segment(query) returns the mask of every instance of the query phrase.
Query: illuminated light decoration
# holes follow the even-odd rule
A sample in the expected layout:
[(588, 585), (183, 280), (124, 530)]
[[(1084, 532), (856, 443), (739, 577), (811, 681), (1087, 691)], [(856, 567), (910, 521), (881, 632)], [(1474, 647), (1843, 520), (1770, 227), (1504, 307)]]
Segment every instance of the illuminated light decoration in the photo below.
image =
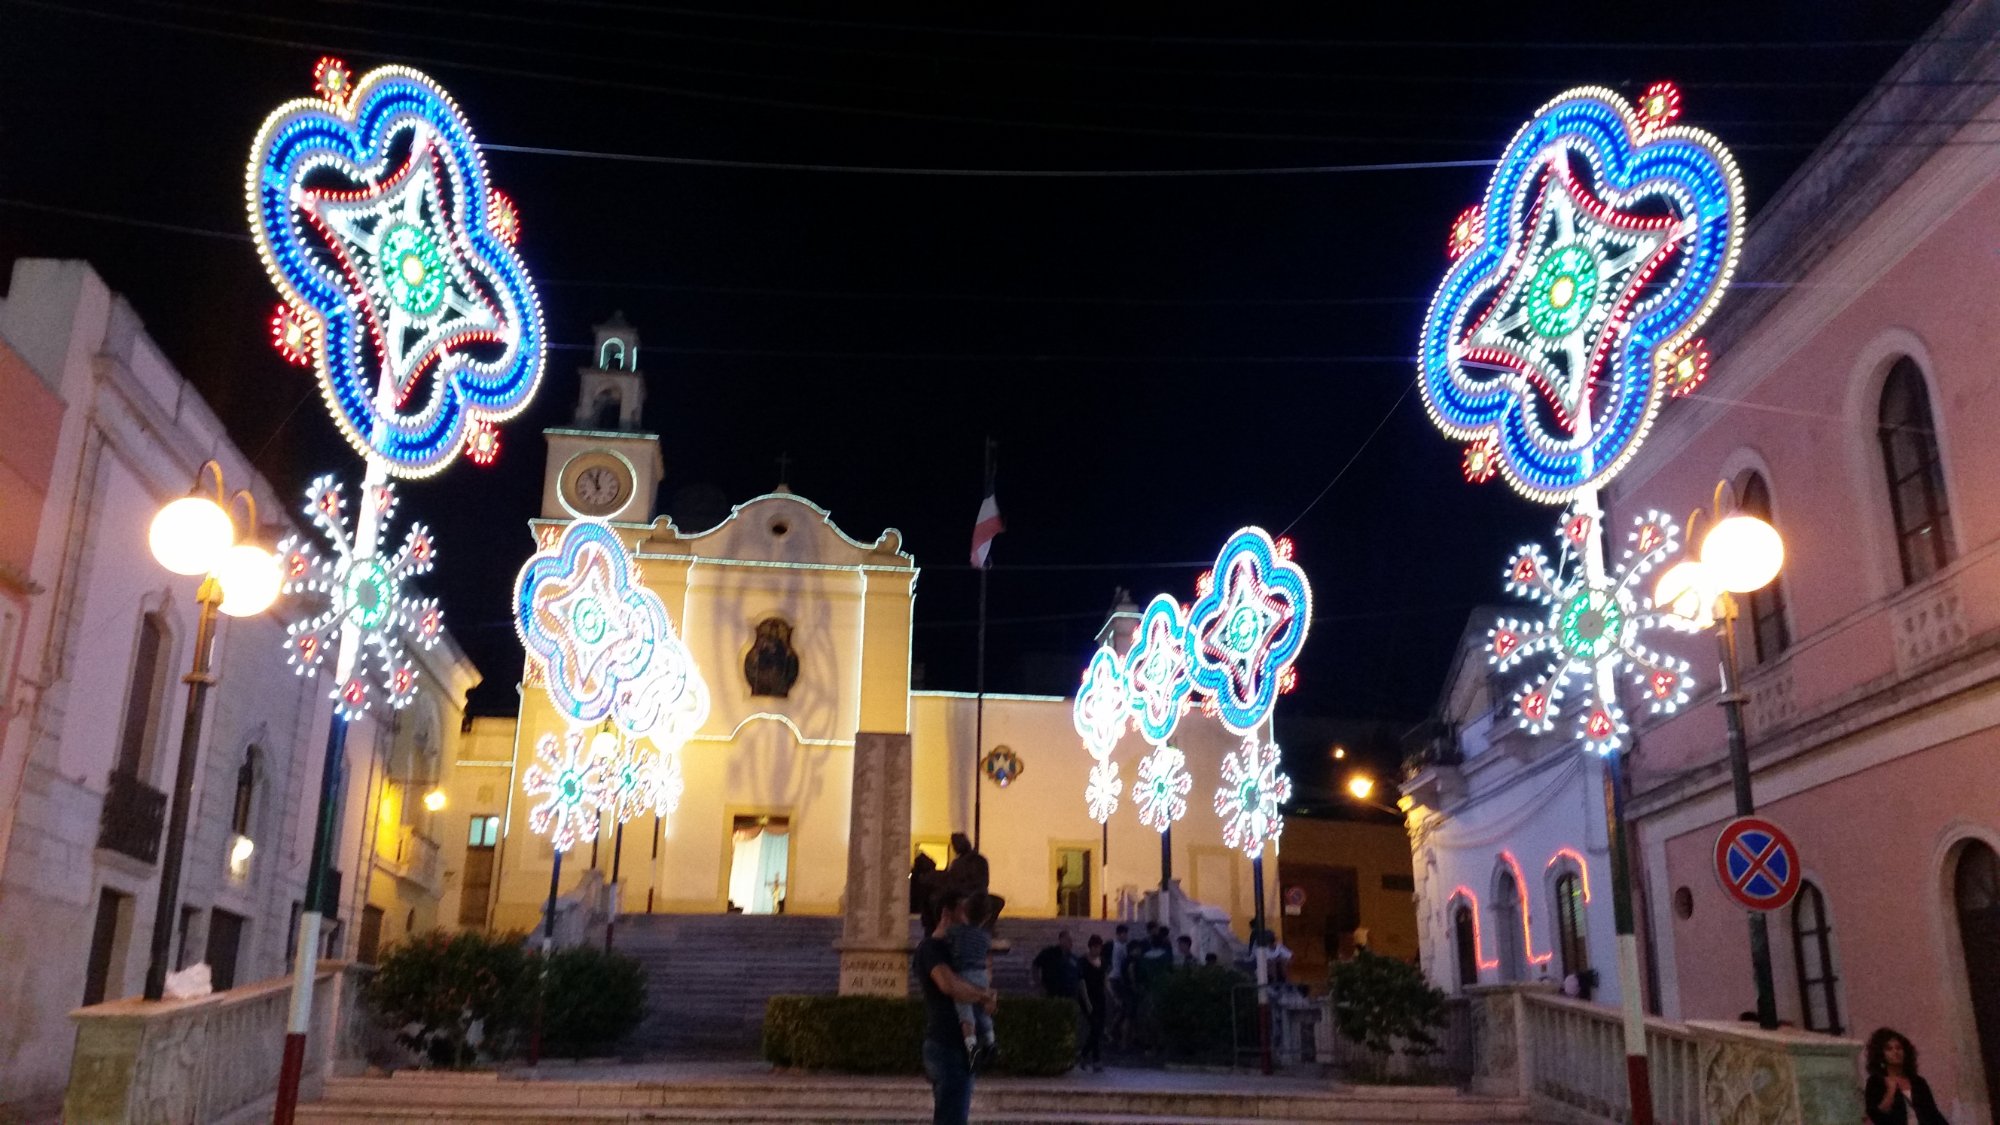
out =
[(1114, 815), (1120, 799), (1122, 782), (1118, 765), (1107, 758), (1100, 758), (1092, 765), (1085, 793), (1088, 814), (1093, 821), (1103, 825)]
[(1499, 855), (1511, 870), (1519, 900), (1519, 915), (1523, 932), (1523, 950), (1530, 965), (1547, 964), (1553, 957), (1553, 949), (1538, 954), (1534, 953), (1530, 923), (1530, 903), (1527, 885), (1521, 867), (1511, 851), (1503, 850)]
[(1447, 257), (1454, 261), (1462, 257), (1480, 242), (1484, 234), (1484, 208), (1478, 204), (1466, 209), (1453, 221), (1447, 241)]
[[(304, 511), (332, 553), (325, 557), (300, 535), (289, 536), (278, 545), (284, 595), (302, 595), (324, 603), (321, 609), (288, 625), (289, 662), (301, 676), (321, 667), (330, 653), (340, 653), (343, 632), (356, 649), (345, 656), (352, 668), (337, 671), (333, 695), (344, 718), (355, 719), (379, 700), (396, 709), (411, 702), (417, 687), (416, 671), (405, 650), (408, 642), (429, 650), (442, 635), (442, 611), (435, 598), (417, 598), (408, 591), (409, 582), (433, 569), (437, 553), (431, 533), (423, 524), (412, 524), (395, 554), (363, 553), (345, 515), (344, 490), (335, 477), (328, 475), (317, 478), (307, 490)], [(397, 506), (394, 491), (385, 483), (375, 497), (376, 542), (381, 543)]]
[(981, 761), (981, 769), (985, 776), (1001, 789), (1006, 788), (1025, 771), (1025, 765), (1019, 755), (1010, 748), (1002, 746), (989, 751)]
[(1499, 968), (1499, 961), (1497, 957), (1489, 959), (1484, 956), (1483, 926), (1477, 895), (1468, 887), (1462, 884), (1454, 888), (1452, 899), (1464, 899), (1470, 908), (1469, 913), (1473, 925), (1474, 937), (1474, 957), (1478, 968), (1482, 970), (1491, 970)]
[(1279, 694), (1289, 694), (1295, 690), (1298, 682), (1296, 668), (1288, 667), (1281, 674), (1279, 678)]
[(595, 841), (606, 806), (612, 763), (592, 751), (593, 740), (580, 730), (572, 730), (561, 736), (543, 733), (536, 743), (536, 757), (523, 772), (523, 793), (544, 799), (529, 810), (528, 823), (531, 832), (547, 837), (555, 852), (565, 852), (576, 843)]
[(645, 767), (648, 775), (646, 784), (652, 798), (652, 812), (656, 817), (663, 818), (670, 816), (677, 810), (685, 791), (685, 784), (678, 747), (659, 748), (647, 757)]
[(673, 630), (662, 601), (639, 578), (633, 560), (613, 531), (602, 523), (580, 519), (568, 525), (553, 546), (530, 557), (516, 581), (514, 604), (516, 630), (552, 704), (574, 722), (588, 725), (608, 719), (632, 738), (647, 737), (676, 746), (697, 731), (710, 710), (707, 689), (683, 642)]
[(1677, 351), (1663, 355), (1661, 361), (1663, 368), (1661, 377), (1665, 380), (1671, 397), (1682, 398), (1691, 395), (1707, 378), (1712, 358), (1704, 340), (1697, 339), (1690, 342)]
[(1693, 631), (1693, 624), (1670, 613), (1653, 611), (1641, 592), (1645, 576), (1680, 549), (1680, 529), (1670, 517), (1652, 510), (1637, 518), (1620, 561), (1598, 580), (1588, 578), (1585, 560), (1598, 514), (1570, 509), (1558, 525), (1563, 564), (1555, 568), (1538, 545), (1518, 548), (1504, 573), (1507, 592), (1545, 605), (1546, 616), (1534, 622), (1501, 617), (1488, 633), (1488, 655), (1497, 670), (1504, 672), (1535, 658), (1544, 661), (1544, 671), (1514, 696), (1514, 711), (1523, 728), (1538, 735), (1554, 729), (1573, 682), (1579, 684), (1577, 710), (1578, 732), (1589, 749), (1606, 754), (1622, 746), (1630, 727), (1615, 697), (1615, 675), (1623, 671), (1641, 689), (1651, 714), (1670, 713), (1687, 703), (1692, 683), (1687, 661), (1651, 650), (1642, 639), (1653, 630)]
[(1185, 755), (1177, 748), (1161, 745), (1139, 763), (1131, 797), (1137, 806), (1141, 823), (1164, 833), (1186, 814), (1188, 804), (1186, 798), (1194, 782), (1185, 769)]
[(1557, 503), (1615, 476), (1641, 444), (1669, 390), (1662, 359), (1681, 355), (1717, 305), (1734, 271), (1742, 239), (1742, 186), (1733, 159), (1711, 134), (1645, 117), (1612, 90), (1579, 87), (1549, 102), (1515, 135), (1496, 167), (1483, 202), (1480, 238), (1446, 272), (1431, 304), (1418, 345), (1419, 386), (1434, 424), (1453, 439), (1494, 442), (1499, 472), (1522, 495)]
[(1310, 590), (1302, 571), (1295, 563), (1278, 557), (1268, 534), (1258, 527), (1240, 529), (1225, 543), (1213, 569), (1218, 578), (1188, 612), (1188, 626), (1193, 689), (1216, 701), (1220, 721), (1235, 734), (1249, 734), (1270, 714), (1282, 678), (1305, 641), (1311, 614)]
[(1576, 873), (1581, 876), (1584, 887), (1584, 901), (1590, 901), (1590, 861), (1584, 860), (1584, 854), (1571, 847), (1557, 847), (1556, 854), (1549, 858), (1544, 871), (1554, 871), (1554, 867), (1566, 859), (1576, 866)]
[(1176, 599), (1163, 593), (1152, 598), (1142, 615), (1132, 648), (1127, 652), (1122, 665), (1129, 705), (1141, 733), (1148, 741), (1156, 744), (1168, 741), (1176, 727), (1193, 690), (1188, 651), (1189, 635), (1185, 613)]
[(1130, 724), (1129, 684), (1123, 671), (1122, 663), (1115, 651), (1107, 645), (1098, 649), (1087, 666), (1073, 708), (1073, 725), (1093, 757), (1102, 761), (1110, 755)]
[(273, 345), (287, 361), (302, 366), (311, 366), (317, 347), (316, 323), (299, 316), (288, 305), (279, 304), (271, 319)]
[(1649, 133), (1669, 125), (1681, 115), (1682, 95), (1674, 83), (1663, 81), (1652, 83), (1637, 99), (1637, 109), (1643, 132)]
[(466, 456), (473, 464), (483, 467), (492, 465), (499, 454), (501, 442), (498, 428), (491, 423), (483, 420), (475, 425), (467, 439), (466, 448)]
[(1491, 438), (1484, 438), (1466, 445), (1461, 464), (1463, 476), (1468, 483), (1483, 484), (1492, 480), (1499, 470), (1499, 451), (1496, 443)]
[(1282, 805), (1292, 797), (1292, 782), (1282, 770), (1278, 746), (1253, 734), (1244, 739), (1238, 750), (1224, 755), (1221, 766), (1221, 787), (1215, 792), (1214, 809), (1224, 821), (1224, 842), (1227, 847), (1241, 850), (1252, 860), (1260, 856), (1266, 844), (1283, 834)]
[(378, 68), (355, 80), (338, 60), (323, 59), (314, 73), (319, 97), (288, 101), (266, 119), (254, 143), (246, 177), (250, 228), (268, 273), (301, 331), (296, 349), (279, 333), (279, 349), (315, 366), (326, 403), (348, 440), (396, 476), (420, 477), (441, 470), (456, 456), (477, 422), (504, 422), (524, 409), (542, 376), (547, 342), (532, 281), (509, 242), (520, 226), (511, 204), (490, 189), (482, 156), (466, 119), (442, 88), (421, 72), (399, 67)]

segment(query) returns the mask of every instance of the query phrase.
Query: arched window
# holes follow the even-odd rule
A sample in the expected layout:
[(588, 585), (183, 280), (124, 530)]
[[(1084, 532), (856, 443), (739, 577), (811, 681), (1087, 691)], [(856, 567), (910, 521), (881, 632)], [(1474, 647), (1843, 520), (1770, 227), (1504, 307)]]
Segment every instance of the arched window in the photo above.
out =
[(1558, 943), (1563, 976), (1576, 975), (1580, 977), (1589, 969), (1584, 890), (1581, 876), (1576, 871), (1566, 871), (1557, 877), (1554, 885), (1555, 913), (1558, 929)]
[(1494, 929), (1499, 956), (1501, 980), (1509, 982), (1520, 981), (1526, 976), (1526, 952), (1523, 947), (1524, 935), (1520, 885), (1511, 872), (1503, 868), (1495, 878), (1492, 906)]
[(1831, 926), (1822, 892), (1810, 881), (1801, 883), (1792, 908), (1792, 932), (1804, 1027), (1810, 1030), (1839, 1034), (1842, 1030), (1836, 987), (1838, 980), (1831, 944)]
[(254, 837), (252, 830), (254, 802), (260, 766), (261, 750), (253, 744), (246, 749), (244, 759), (237, 773), (235, 795), (232, 812), (232, 832), (243, 837)]
[(606, 388), (599, 391), (593, 403), (592, 427), (599, 430), (610, 431), (619, 429), (621, 423), (622, 409), (621, 395), (614, 389)]
[(1959, 856), (1953, 878), (1962, 952), (1981, 1059), (1989, 1091), (2000, 1090), (2000, 856), (1984, 842), (1969, 842)]
[(160, 613), (148, 613), (142, 616), (128, 687), (128, 696), (120, 737), (116, 771), (145, 780), (151, 775), (152, 748), (155, 744), (166, 677), (166, 625)]
[[(1748, 595), (1748, 610), (1756, 660), (1761, 663), (1773, 659), (1789, 647), (1791, 639), (1786, 618), (1786, 603), (1781, 576), (1761, 589)], [(1772, 523), (1770, 488), (1761, 474), (1752, 471), (1743, 482), (1740, 499), (1740, 510)]]
[(614, 337), (604, 340), (601, 347), (599, 366), (600, 370), (626, 370), (626, 347), (624, 341)]
[(1931, 406), (1921, 371), (1911, 358), (1898, 359), (1886, 378), (1880, 403), (1878, 433), (1881, 444), (1904, 585), (1916, 584), (1950, 563), (1956, 554), (1950, 523), (1941, 460)]
[(1477, 937), (1473, 908), (1463, 899), (1459, 899), (1453, 911), (1453, 929), (1458, 983), (1462, 987), (1478, 984)]

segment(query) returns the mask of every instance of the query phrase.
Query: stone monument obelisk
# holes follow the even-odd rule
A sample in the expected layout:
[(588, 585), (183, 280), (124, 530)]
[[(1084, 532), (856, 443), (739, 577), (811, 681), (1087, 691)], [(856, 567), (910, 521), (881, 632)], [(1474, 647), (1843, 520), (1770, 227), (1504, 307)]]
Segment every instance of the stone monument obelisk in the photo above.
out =
[(835, 945), (840, 955), (840, 995), (908, 996), (909, 989), (909, 951), (908, 871), (910, 862), (911, 738), (908, 733), (859, 732), (854, 744), (848, 867), (842, 935)]

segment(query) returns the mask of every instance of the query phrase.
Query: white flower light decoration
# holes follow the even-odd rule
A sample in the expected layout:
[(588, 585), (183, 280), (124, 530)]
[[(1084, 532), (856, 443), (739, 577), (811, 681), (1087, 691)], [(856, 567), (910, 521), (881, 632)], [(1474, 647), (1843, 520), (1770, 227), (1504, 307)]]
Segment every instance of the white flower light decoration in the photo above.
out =
[[(282, 592), (324, 598), (324, 609), (287, 627), (290, 663), (302, 675), (324, 665), (330, 650), (338, 649), (340, 662), (332, 695), (344, 719), (355, 719), (380, 697), (391, 707), (402, 708), (416, 694), (416, 669), (405, 653), (405, 640), (430, 649), (441, 635), (442, 613), (435, 598), (416, 599), (405, 590), (409, 580), (429, 572), (435, 564), (435, 543), (425, 525), (413, 524), (396, 554), (363, 553), (346, 517), (344, 488), (332, 475), (324, 475), (310, 484), (304, 509), (334, 554), (329, 560), (298, 535), (288, 536), (278, 547), (284, 578)], [(380, 543), (397, 504), (394, 489), (386, 481), (375, 486), (372, 542)]]
[(1572, 681), (1580, 682), (1578, 732), (1589, 749), (1607, 755), (1620, 747), (1630, 728), (1615, 695), (1615, 674), (1622, 670), (1640, 690), (1651, 713), (1670, 713), (1687, 702), (1692, 682), (1687, 661), (1651, 650), (1640, 638), (1652, 630), (1693, 631), (1693, 623), (1670, 613), (1653, 611), (1640, 593), (1643, 577), (1680, 548), (1680, 529), (1671, 518), (1655, 510), (1637, 518), (1625, 552), (1608, 574), (1592, 579), (1588, 562), (1599, 513), (1571, 507), (1559, 526), (1562, 565), (1554, 567), (1539, 546), (1525, 545), (1514, 554), (1506, 573), (1506, 590), (1547, 606), (1547, 617), (1535, 622), (1502, 617), (1489, 634), (1489, 655), (1497, 670), (1505, 672), (1536, 656), (1546, 660), (1544, 672), (1515, 696), (1514, 709), (1522, 727), (1537, 735), (1552, 730), (1563, 711), (1563, 701)]
[(1091, 769), (1085, 795), (1089, 814), (1094, 821), (1102, 824), (1106, 823), (1115, 812), (1119, 802), (1122, 782), (1118, 765), (1108, 759), (1098, 759)]
[(1291, 798), (1292, 783), (1281, 769), (1279, 746), (1253, 735), (1244, 739), (1238, 751), (1225, 755), (1221, 765), (1222, 786), (1215, 792), (1215, 813), (1225, 820), (1224, 841), (1227, 847), (1240, 849), (1251, 859), (1259, 858), (1266, 844), (1283, 834), (1282, 804)]
[(1185, 754), (1173, 746), (1160, 745), (1140, 763), (1131, 796), (1137, 805), (1141, 822), (1163, 833), (1186, 814), (1188, 804), (1186, 798), (1192, 787), (1192, 779), (1185, 769)]
[(608, 801), (611, 763), (591, 749), (592, 740), (579, 730), (571, 730), (560, 738), (545, 732), (536, 743), (536, 759), (523, 773), (523, 791), (528, 795), (546, 798), (529, 811), (529, 830), (548, 837), (553, 848), (561, 854), (579, 841), (595, 841)]

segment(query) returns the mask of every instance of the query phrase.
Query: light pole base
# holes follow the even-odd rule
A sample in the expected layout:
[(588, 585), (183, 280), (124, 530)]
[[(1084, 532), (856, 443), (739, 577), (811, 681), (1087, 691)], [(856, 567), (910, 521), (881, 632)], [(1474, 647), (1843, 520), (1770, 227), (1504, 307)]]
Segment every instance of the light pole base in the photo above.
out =
[(278, 1089), (273, 1111), (273, 1125), (292, 1125), (297, 1105), (307, 1039), (304, 1033), (288, 1033), (285, 1038)]

